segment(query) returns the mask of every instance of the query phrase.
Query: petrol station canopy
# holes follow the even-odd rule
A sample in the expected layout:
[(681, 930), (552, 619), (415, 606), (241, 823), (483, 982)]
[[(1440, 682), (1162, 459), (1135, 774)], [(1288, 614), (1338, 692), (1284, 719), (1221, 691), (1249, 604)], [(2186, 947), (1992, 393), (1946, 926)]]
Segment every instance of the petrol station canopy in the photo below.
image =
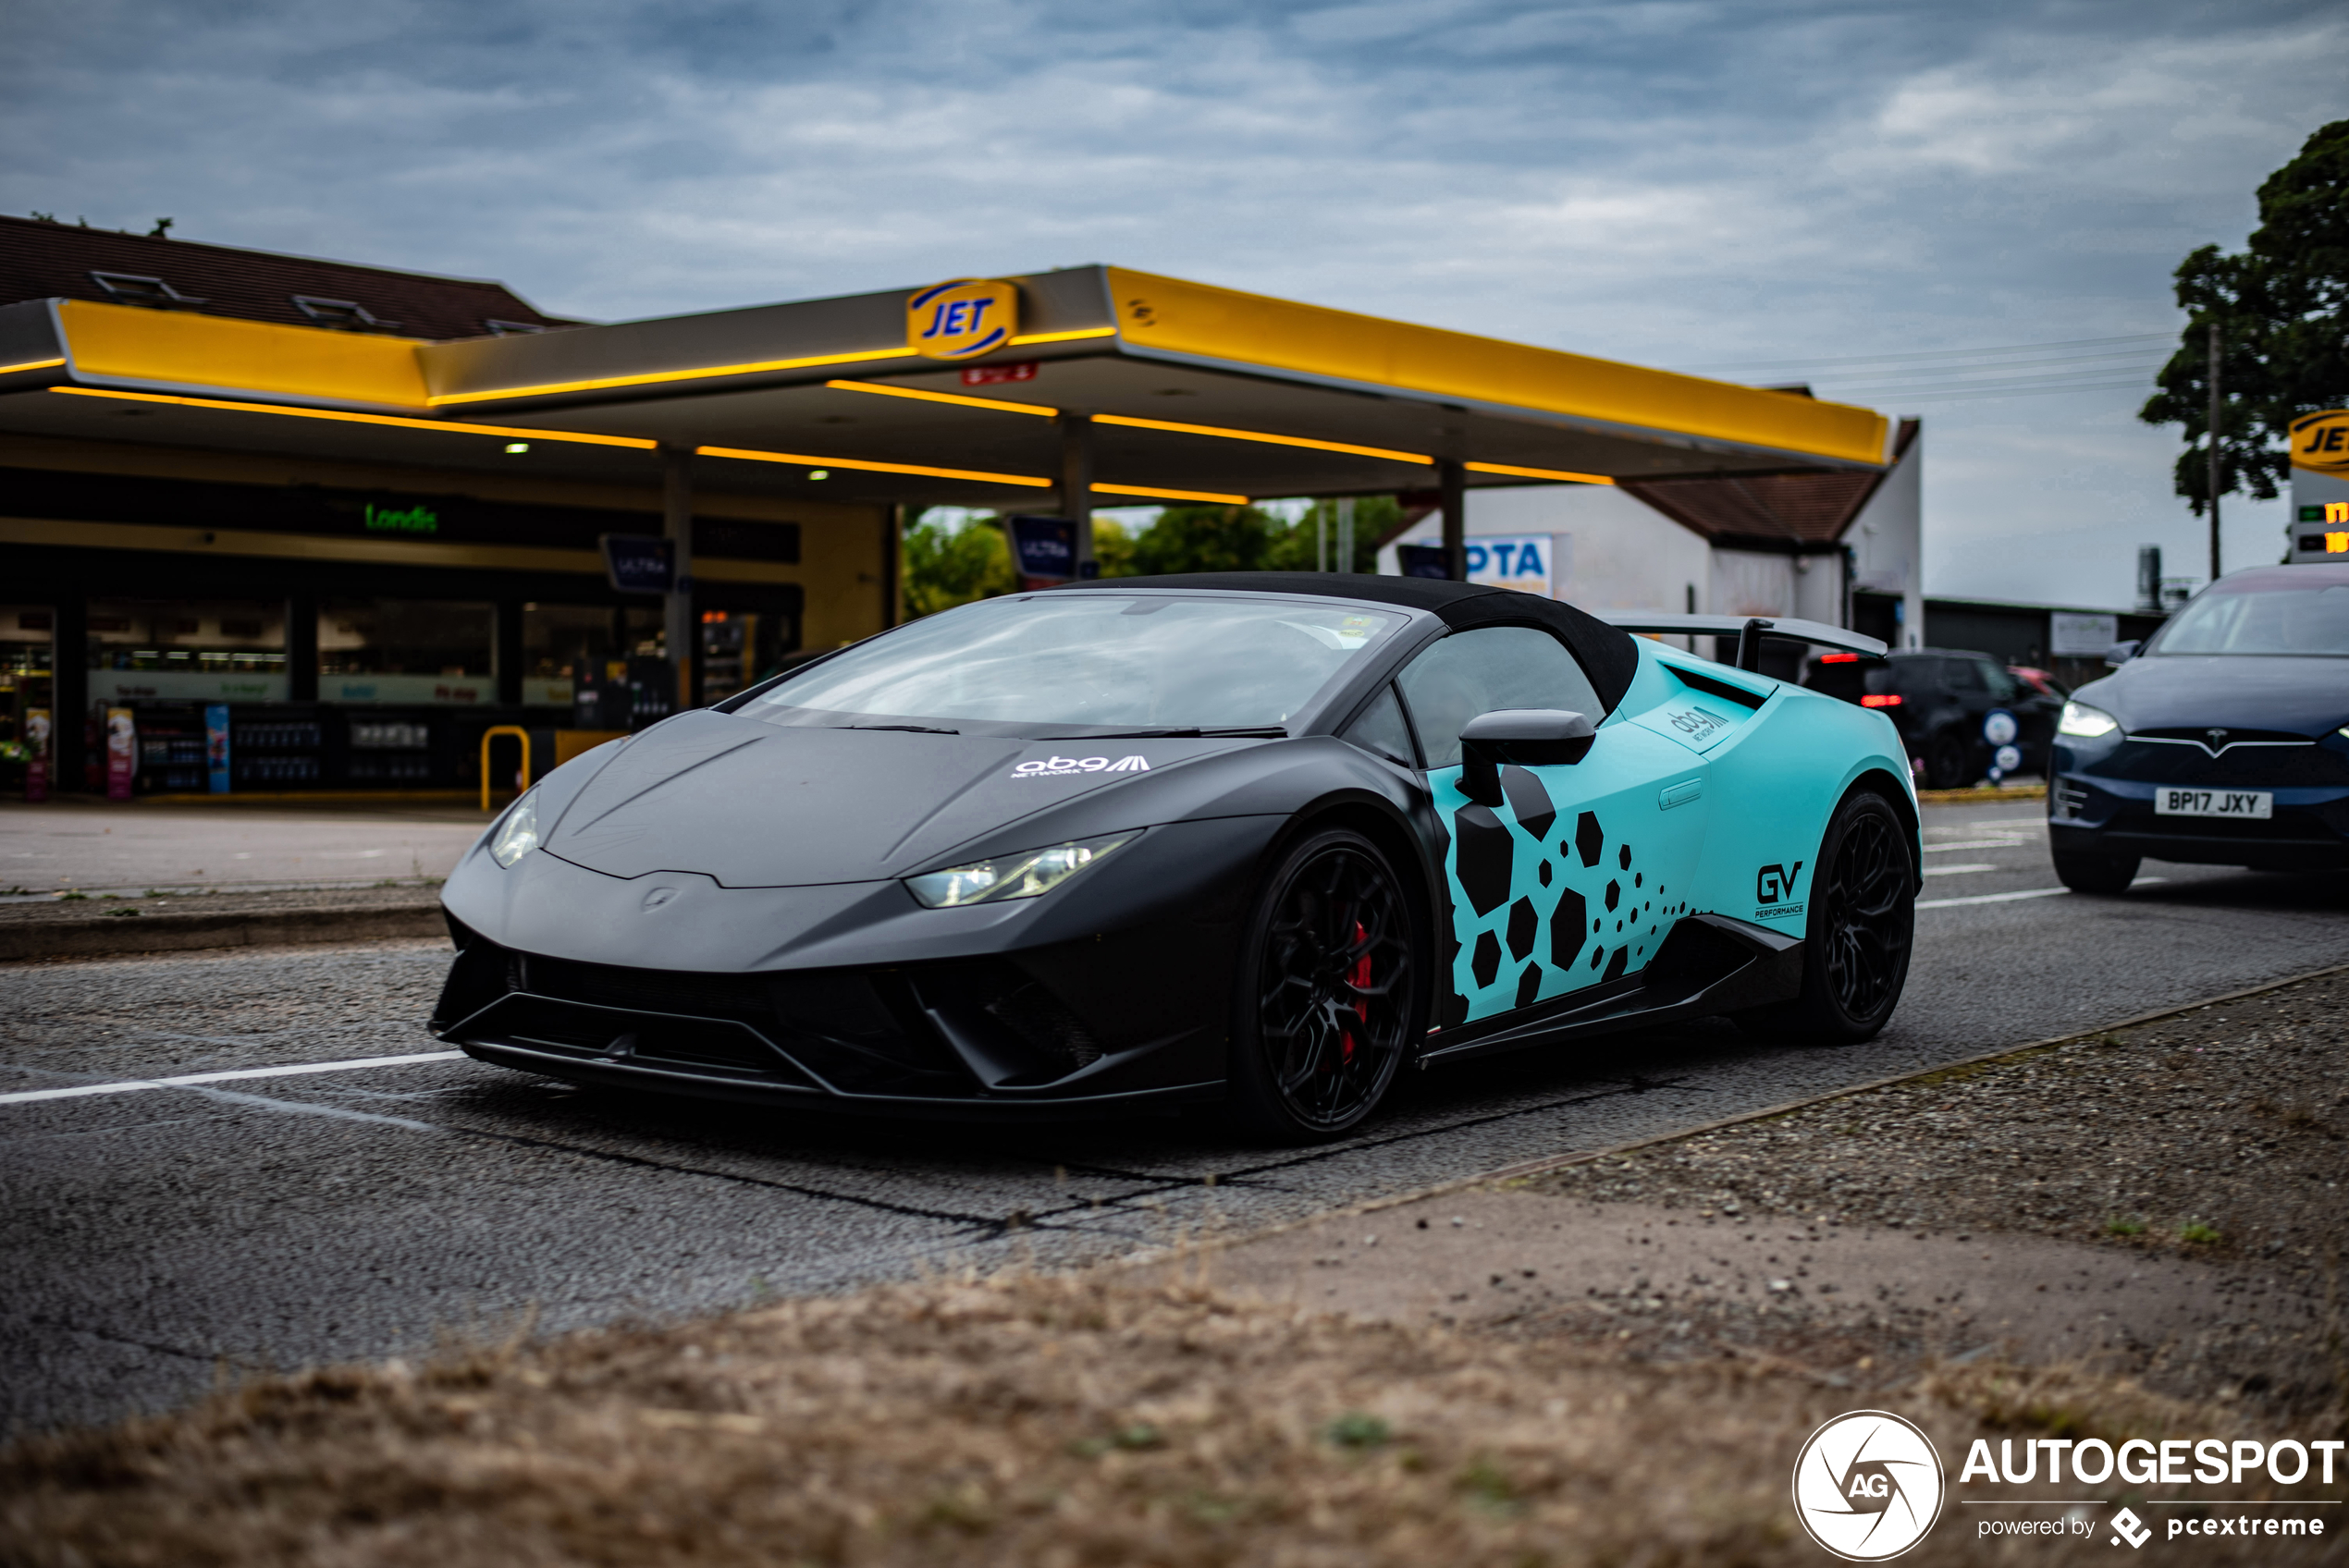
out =
[(706, 313), (443, 341), (401, 337), (362, 322), (339, 329), (212, 316), (167, 297), (135, 304), (43, 299), (0, 308), (0, 429), (31, 435), (262, 452), (642, 484), (659, 449), (692, 452), (698, 484), (724, 490), (843, 502), (1078, 511), (1100, 506), (1433, 490), (1441, 478), (1470, 486), (1878, 469), (1887, 460), (1888, 422), (1871, 410), (1273, 299), (1121, 268), (1101, 265)]

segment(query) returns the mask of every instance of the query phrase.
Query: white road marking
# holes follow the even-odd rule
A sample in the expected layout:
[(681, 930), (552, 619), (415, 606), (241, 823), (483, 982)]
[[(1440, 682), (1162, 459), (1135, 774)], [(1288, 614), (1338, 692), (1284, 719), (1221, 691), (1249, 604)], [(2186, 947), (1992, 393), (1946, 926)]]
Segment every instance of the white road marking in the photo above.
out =
[(1927, 877), (1975, 873), (1996, 870), (2000, 868), (1986, 863), (1949, 865), (1928, 866), (1921, 874)]
[(1997, 847), (2019, 847), (2026, 841), (2019, 838), (2001, 838), (1965, 839), (1949, 842), (1928, 842), (1923, 846), (1925, 852), (1931, 852)]
[[(2065, 888), (2054, 888), (1916, 901), (1914, 908), (1921, 910), (2011, 901), (2067, 894), (2072, 890)], [(2142, 876), (2133, 880), (2132, 888), (2165, 882), (2169, 878), (2158, 876)]]
[(115, 1094), (171, 1087), (195, 1086), (226, 1082), (282, 1077), (455, 1060), (465, 1054), (461, 1051), (432, 1052), (220, 1072), (0, 1094), (0, 1105)]

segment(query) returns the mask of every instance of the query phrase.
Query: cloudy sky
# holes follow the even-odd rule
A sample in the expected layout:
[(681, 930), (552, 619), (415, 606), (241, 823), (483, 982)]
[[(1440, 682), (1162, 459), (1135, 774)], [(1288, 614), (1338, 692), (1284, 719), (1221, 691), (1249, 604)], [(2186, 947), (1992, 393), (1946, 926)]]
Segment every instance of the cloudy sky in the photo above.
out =
[[(2198, 243), (2242, 244), (2258, 181), (2349, 104), (2349, 13), (2328, 4), (1801, 0), (1539, 5), (1457, 0), (1325, 6), (1266, 0), (370, 0), (0, 1), (0, 208), (141, 228), (168, 214), (179, 237), (505, 279), (546, 310), (609, 320), (1099, 261), (1734, 379), (1814, 382), (1823, 394), (1926, 418), (1929, 592), (2115, 606), (2127, 600), (2139, 544), (2162, 544), (2172, 573), (2202, 570), (2202, 527), (2168, 491), (2177, 433), (2135, 423), (2147, 373), (2178, 326), (2168, 274)], [(2282, 508), (2233, 503), (2226, 514), (2230, 566), (2278, 555)]]

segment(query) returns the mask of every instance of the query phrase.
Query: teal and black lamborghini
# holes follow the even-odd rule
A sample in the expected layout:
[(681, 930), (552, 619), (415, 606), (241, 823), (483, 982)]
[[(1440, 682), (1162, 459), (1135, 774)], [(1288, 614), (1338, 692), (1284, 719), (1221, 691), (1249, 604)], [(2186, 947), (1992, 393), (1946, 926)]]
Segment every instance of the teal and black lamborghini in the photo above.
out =
[[(1242, 573), (1110, 580), (978, 602), (893, 630), (566, 764), (515, 802), (449, 878), (443, 902), (460, 950), (432, 1024), (477, 1058), (564, 1079), (722, 1097), (937, 1116), (1076, 1115), (1218, 1099), (1251, 1134), (1300, 1140), (1342, 1134), (1372, 1114), (1398, 1072), (1675, 1019), (1727, 1014), (1754, 1031), (1833, 1045), (1876, 1035), (1899, 1003), (1909, 964), (1919, 867), (1918, 812), (1899, 736), (1882, 716), (1757, 673), (1765, 634), (1880, 655), (1871, 639), (1816, 624), (1666, 616), (1615, 626), (1546, 598), (1440, 580)], [(1735, 665), (1689, 655), (1634, 631), (1742, 635)]]

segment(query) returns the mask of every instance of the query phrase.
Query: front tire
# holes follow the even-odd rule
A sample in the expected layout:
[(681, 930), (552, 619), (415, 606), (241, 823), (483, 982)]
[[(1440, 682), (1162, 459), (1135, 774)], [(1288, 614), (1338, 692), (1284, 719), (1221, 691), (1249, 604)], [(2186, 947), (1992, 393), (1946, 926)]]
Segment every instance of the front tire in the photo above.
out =
[(1802, 990), (1795, 999), (1738, 1015), (1739, 1023), (1752, 1033), (1796, 1037), (1807, 1043), (1834, 1046), (1855, 1044), (1876, 1036), (1888, 1023), (1902, 994), (1913, 946), (1914, 903), (1919, 882), (1907, 826), (1891, 801), (1875, 790), (1863, 789), (1848, 795), (1836, 811), (1823, 838), (1808, 914)]
[(2138, 872), (2142, 859), (2134, 856), (2112, 856), (2077, 851), (2052, 851), (2053, 866), (2060, 881), (2073, 892), (2100, 895), (2116, 895), (2127, 892)]
[(1288, 851), (1264, 886), (1248, 925), (1236, 995), (1229, 1086), (1231, 1121), (1248, 1137), (1291, 1144), (1337, 1137), (1367, 1120), (1385, 1095), (1422, 1026), (1425, 990), (1408, 898), (1387, 857), (1369, 839), (1347, 829), (1327, 829), (1310, 835)]

